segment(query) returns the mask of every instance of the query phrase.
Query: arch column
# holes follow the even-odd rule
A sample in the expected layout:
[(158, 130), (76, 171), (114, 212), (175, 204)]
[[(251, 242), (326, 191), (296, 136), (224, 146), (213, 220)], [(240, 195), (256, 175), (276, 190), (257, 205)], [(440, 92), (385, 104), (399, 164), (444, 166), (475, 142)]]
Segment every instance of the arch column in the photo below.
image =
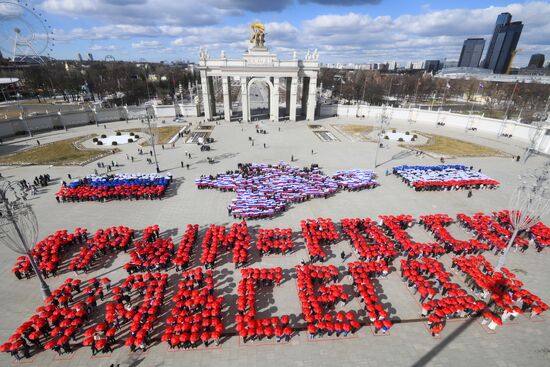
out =
[(210, 96), (212, 92), (210, 86), (210, 81), (208, 76), (207, 75), (206, 71), (201, 71), (201, 81), (203, 101), (203, 105), (204, 109), (205, 117), (208, 120), (212, 120), (213, 114), (211, 102), (211, 96)]
[(279, 77), (274, 77), (272, 89), (270, 94), (271, 98), (270, 115), (272, 121), (276, 122), (279, 121)]
[(241, 98), (242, 114), (242, 118), (243, 122), (249, 122), (250, 120), (250, 114), (248, 96), (248, 84), (247, 77), (242, 77), (240, 78), (241, 90)]
[(308, 90), (309, 94), (307, 100), (307, 110), (306, 119), (309, 121), (314, 121), (315, 119), (315, 112), (317, 92), (317, 79), (316, 77), (312, 77), (310, 78), (309, 79), (309, 86)]
[(223, 102), (224, 110), (224, 117), (225, 121), (230, 122), (231, 120), (231, 93), (230, 82), (229, 77), (228, 77), (223, 76), (222, 79)]
[(290, 107), (289, 120), (292, 121), (296, 121), (296, 116), (297, 94), (297, 77), (292, 77), (290, 83)]

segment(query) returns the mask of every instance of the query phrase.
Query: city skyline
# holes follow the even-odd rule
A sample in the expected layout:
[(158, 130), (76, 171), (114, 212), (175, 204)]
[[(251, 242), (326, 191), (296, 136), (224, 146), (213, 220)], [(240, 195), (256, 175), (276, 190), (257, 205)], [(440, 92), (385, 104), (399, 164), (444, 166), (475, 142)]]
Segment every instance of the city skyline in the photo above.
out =
[(302, 0), (260, 1), (238, 0), (207, 0), (200, 3), (185, 1), (173, 3), (162, 0), (47, 0), (30, 3), (45, 14), (54, 31), (56, 45), (51, 56), (60, 59), (77, 59), (77, 54), (93, 54), (95, 59), (103, 59), (107, 54), (122, 60), (172, 61), (183, 60), (197, 61), (199, 48), (207, 46), (211, 56), (218, 57), (222, 49), (228, 57), (239, 58), (247, 46), (249, 22), (257, 20), (267, 24), (267, 46), (282, 58), (289, 58), (295, 49), (302, 57), (308, 49), (318, 49), (323, 63), (368, 63), (394, 61), (401, 63), (431, 59), (459, 60), (463, 41), (468, 38), (480, 38), (491, 39), (496, 17), (503, 12), (510, 12), (514, 18), (523, 22), (524, 27), (518, 47), (523, 50), (514, 58), (514, 66), (526, 66), (533, 53), (550, 54), (550, 31), (545, 26), (550, 14), (550, 2), (466, 1), (449, 1), (437, 3), (428, 3), (420, 1), (354, 0)]

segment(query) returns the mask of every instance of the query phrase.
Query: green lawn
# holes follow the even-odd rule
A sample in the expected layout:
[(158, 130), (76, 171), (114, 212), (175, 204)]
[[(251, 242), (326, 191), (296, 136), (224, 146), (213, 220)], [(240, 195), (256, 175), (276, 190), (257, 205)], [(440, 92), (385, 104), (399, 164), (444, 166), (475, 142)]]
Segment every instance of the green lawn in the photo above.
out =
[[(92, 138), (92, 135), (73, 138), (42, 145), (18, 152), (2, 156), (0, 156), (0, 165), (79, 165), (91, 160), (97, 159), (110, 154), (114, 150), (112, 149), (91, 149), (79, 147), (77, 149), (78, 142)], [(114, 149), (117, 153), (120, 150)]]
[(479, 157), (500, 156), (504, 156), (505, 154), (499, 150), (453, 138), (445, 137), (445, 136), (414, 132), (419, 135), (423, 135), (428, 138), (428, 143), (421, 145), (400, 145), (404, 147), (413, 147), (414, 149), (429, 153), (433, 153), (444, 156), (465, 157)]

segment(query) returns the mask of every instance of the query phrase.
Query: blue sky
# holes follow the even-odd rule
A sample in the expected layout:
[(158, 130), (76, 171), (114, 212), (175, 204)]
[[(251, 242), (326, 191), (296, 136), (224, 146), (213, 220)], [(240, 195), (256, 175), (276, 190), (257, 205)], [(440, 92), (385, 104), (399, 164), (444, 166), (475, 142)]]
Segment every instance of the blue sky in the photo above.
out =
[[(75, 59), (78, 52), (85, 56), (90, 51), (97, 60), (112, 54), (116, 59), (157, 61), (164, 60), (197, 60), (199, 47), (208, 47), (211, 56), (217, 56), (222, 49), (230, 57), (239, 57), (247, 47), (248, 25), (253, 21), (260, 21), (267, 24), (267, 45), (282, 58), (288, 58), (295, 49), (301, 56), (309, 49), (319, 49), (321, 62), (364, 63), (394, 61), (420, 61), (432, 58), (458, 60), (463, 39), (470, 37), (483, 37), (489, 40), (496, 17), (502, 10), (511, 12), (514, 20), (523, 20), (524, 30), (518, 47), (522, 49), (517, 58), (517, 65), (525, 64), (532, 53), (539, 52), (550, 56), (550, 3), (539, 1), (528, 2), (449, 0), (435, 2), (407, 0), (141, 0), (41, 0), (28, 3), (42, 13), (54, 30), (55, 44), (51, 55), (59, 59)], [(6, 6), (2, 7), (2, 2), (15, 0), (0, 0), (0, 15), (6, 13)], [(0, 46), (5, 47), (6, 41), (0, 40)]]

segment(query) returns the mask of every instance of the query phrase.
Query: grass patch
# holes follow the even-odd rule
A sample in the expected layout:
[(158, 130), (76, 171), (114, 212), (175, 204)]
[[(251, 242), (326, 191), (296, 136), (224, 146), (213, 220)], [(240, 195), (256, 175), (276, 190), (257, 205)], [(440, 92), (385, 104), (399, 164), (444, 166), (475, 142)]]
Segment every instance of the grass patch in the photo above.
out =
[[(428, 143), (421, 145), (414, 145), (414, 149), (428, 153), (432, 153), (443, 156), (466, 157), (479, 157), (502, 156), (507, 156), (506, 154), (498, 150), (473, 143), (461, 140), (438, 135), (414, 132), (417, 134), (426, 136), (428, 139)], [(399, 145), (402, 147), (412, 147), (409, 145)]]
[(79, 143), (82, 141), (87, 140), (94, 136), (88, 135), (59, 141), (35, 147), (18, 152), (6, 155), (0, 157), (0, 165), (80, 165), (111, 154), (113, 151), (118, 152), (118, 149), (91, 149), (82, 147)]
[(343, 125), (331, 125), (336, 129), (340, 131), (345, 134), (352, 136), (352, 137), (361, 141), (372, 141), (366, 136), (373, 131), (374, 127), (369, 125), (349, 124), (345, 124)]
[[(162, 126), (160, 127), (152, 128), (155, 134), (156, 138), (156, 144), (167, 144), (173, 136), (175, 136), (182, 128), (182, 126)], [(142, 133), (149, 134), (149, 130), (146, 126), (145, 128), (136, 128), (120, 130), (117, 131), (124, 132), (131, 132), (138, 133)], [(149, 146), (149, 138), (141, 144), (139, 145), (145, 146)]]

